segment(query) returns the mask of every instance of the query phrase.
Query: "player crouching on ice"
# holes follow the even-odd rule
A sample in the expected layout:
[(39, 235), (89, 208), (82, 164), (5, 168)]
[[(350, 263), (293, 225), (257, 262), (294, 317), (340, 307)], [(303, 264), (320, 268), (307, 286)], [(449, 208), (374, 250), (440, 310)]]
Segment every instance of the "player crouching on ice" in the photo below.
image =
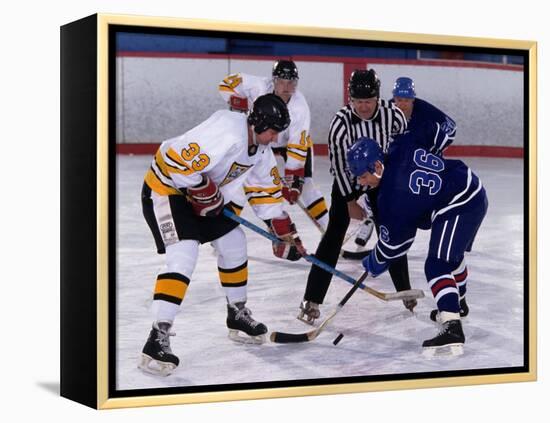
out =
[(168, 375), (179, 365), (179, 358), (171, 352), (169, 337), (174, 335), (171, 329), (185, 295), (198, 259), (199, 245), (210, 241), (217, 251), (219, 278), (227, 299), (227, 326), (230, 331), (230, 338), (238, 342), (263, 343), (268, 327), (252, 318), (250, 310), (246, 307), (248, 271), (247, 266), (247, 242), (244, 232), (239, 225), (221, 214), (223, 208), (228, 207), (238, 215), (246, 201), (243, 188), (256, 215), (266, 221), (275, 235), (286, 242), (274, 243), (273, 250), (276, 256), (296, 261), (305, 253), (293, 223), (283, 208), (283, 198), (275, 158), (268, 144), (276, 140), (279, 133), (288, 127), (290, 120), (286, 104), (277, 95), (269, 94), (257, 98), (249, 115), (225, 110), (217, 111), (204, 122), (180, 136), (164, 141), (159, 148), (145, 177), (142, 193), (143, 214), (154, 237), (158, 253), (166, 255), (166, 268), (157, 276), (153, 300), (153, 312), (155, 317), (149, 337), (143, 349), (139, 367), (146, 372)]
[(428, 152), (426, 147), (432, 144), (436, 131), (436, 126), (430, 123), (424, 130), (397, 136), (385, 158), (377, 142), (367, 138), (360, 138), (347, 153), (349, 169), (363, 186), (379, 187), (378, 202), (380, 221), (379, 239), (372, 253), (363, 260), (363, 266), (374, 278), (386, 271), (390, 261), (407, 253), (414, 240), (417, 229), (431, 229), (428, 256), (425, 263), (425, 275), (437, 305), (437, 310), (432, 311), (430, 318), (442, 324), (439, 334), (433, 338), (424, 341), (422, 345), (426, 355), (445, 353), (462, 355), (465, 339), (460, 319), (468, 313), (465, 299), (467, 270), (463, 254), (470, 251), (477, 232), (486, 214), (488, 203), (485, 190), (479, 179), (462, 161), (445, 159)]

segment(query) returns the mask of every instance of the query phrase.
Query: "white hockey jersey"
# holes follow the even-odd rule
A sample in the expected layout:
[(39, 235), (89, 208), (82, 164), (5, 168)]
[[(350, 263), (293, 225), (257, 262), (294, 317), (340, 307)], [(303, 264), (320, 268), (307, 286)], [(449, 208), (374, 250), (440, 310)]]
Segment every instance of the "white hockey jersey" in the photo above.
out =
[[(297, 90), (290, 99), (287, 105), (291, 121), (289, 127), (284, 131), (279, 134), (278, 139), (276, 143), (271, 144), (272, 148), (282, 147), (287, 149), (287, 159), (285, 167), (292, 170), (304, 168), (308, 149), (312, 147), (312, 143), (310, 135), (310, 110), (305, 98), (301, 92)], [(261, 95), (268, 93), (272, 93), (274, 89), (272, 79), (268, 77), (262, 77), (241, 73), (228, 75), (218, 86), (218, 91), (224, 100), (229, 104), (229, 99), (232, 95), (248, 99), (249, 106), (251, 109), (255, 99)]]
[(283, 212), (283, 201), (280, 178), (273, 153), (270, 146), (259, 145), (254, 154), (249, 154), (247, 117), (243, 113), (221, 110), (216, 112), (204, 122), (180, 136), (164, 141), (159, 148), (145, 177), (145, 181), (152, 190), (161, 195), (185, 195), (185, 188), (200, 184), (203, 174), (209, 176), (218, 187), (223, 195), (225, 204), (231, 203), (242, 209), (247, 199), (257, 216), (264, 220), (281, 216)]

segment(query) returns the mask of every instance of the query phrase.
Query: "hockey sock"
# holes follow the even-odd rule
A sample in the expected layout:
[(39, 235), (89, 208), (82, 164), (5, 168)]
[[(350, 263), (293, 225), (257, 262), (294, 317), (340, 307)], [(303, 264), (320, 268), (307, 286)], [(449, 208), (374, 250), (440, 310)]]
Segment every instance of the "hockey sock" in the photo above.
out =
[(462, 298), (466, 295), (467, 287), (467, 282), (468, 270), (464, 260), (463, 260), (460, 265), (453, 273), (454, 278), (458, 287), (459, 291), (460, 298)]
[(437, 304), (439, 311), (444, 311), (454, 313), (458, 313), (460, 309), (459, 304), (459, 293), (457, 285), (451, 271), (457, 267), (450, 263), (433, 257), (428, 257), (425, 264), (425, 271), (429, 287)]
[(238, 266), (230, 268), (226, 268), (218, 267), (220, 282), (224, 290), (229, 303), (241, 302), (246, 301), (247, 295), (247, 287), (248, 273), (247, 260), (244, 263)]
[(156, 321), (174, 321), (176, 314), (178, 313), (179, 307), (185, 296), (189, 283), (189, 279), (184, 275), (176, 273), (164, 273), (159, 275), (158, 274), (153, 299), (153, 313)]

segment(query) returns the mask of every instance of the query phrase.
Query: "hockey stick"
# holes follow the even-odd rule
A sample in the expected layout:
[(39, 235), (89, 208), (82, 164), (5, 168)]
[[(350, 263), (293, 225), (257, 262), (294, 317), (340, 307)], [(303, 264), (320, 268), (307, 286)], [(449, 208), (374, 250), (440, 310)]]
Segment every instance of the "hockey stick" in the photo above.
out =
[[(395, 292), (384, 292), (378, 291), (373, 288), (360, 284), (359, 288), (376, 297), (384, 301), (411, 299), (421, 298), (424, 297), (424, 292), (419, 289), (414, 289)], [(279, 238), (245, 219), (237, 215), (230, 210), (226, 209), (223, 209), (223, 214), (227, 217), (235, 221), (252, 230), (274, 242), (282, 242)], [(342, 279), (351, 284), (355, 284), (356, 280), (350, 276), (332, 267), (313, 256), (307, 254), (303, 256), (305, 260)]]
[(362, 251), (351, 251), (342, 249), (341, 253), (341, 257), (346, 259), (353, 260), (362, 260), (372, 252), (372, 249), (370, 249)]
[(339, 303), (333, 312), (323, 321), (319, 327), (307, 332), (299, 334), (293, 334), (281, 332), (272, 332), (270, 336), (270, 341), (277, 343), (298, 343), (312, 341), (323, 331), (330, 322), (343, 307), (355, 292), (362, 284), (362, 282), (368, 277), (368, 272), (364, 272), (359, 279), (354, 282), (353, 286)]

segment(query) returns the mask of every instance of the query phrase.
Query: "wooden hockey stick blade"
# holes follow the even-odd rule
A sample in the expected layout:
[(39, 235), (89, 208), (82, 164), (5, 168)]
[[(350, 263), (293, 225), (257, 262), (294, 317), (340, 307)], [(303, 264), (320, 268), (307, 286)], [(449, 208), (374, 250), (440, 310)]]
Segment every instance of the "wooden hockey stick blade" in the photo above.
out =
[(369, 250), (359, 251), (354, 251), (356, 252), (345, 250), (341, 250), (341, 257), (346, 259), (355, 260), (361, 260), (367, 256), (371, 253), (372, 249), (367, 249)]
[(370, 287), (366, 285), (362, 289), (367, 292), (376, 297), (384, 301), (405, 300), (417, 299), (425, 297), (424, 291), (419, 289), (413, 289), (395, 292), (382, 292)]
[(319, 327), (307, 332), (299, 334), (295, 334), (280, 332), (272, 332), (270, 336), (270, 340), (275, 343), (297, 343), (308, 342), (314, 340), (322, 331), (335, 316), (339, 311), (343, 307), (339, 305), (333, 313), (329, 317), (325, 319)]
[(360, 286), (361, 286), (363, 281), (368, 277), (368, 272), (364, 272), (354, 283), (353, 286), (342, 299), (332, 313), (323, 321), (319, 327), (303, 334), (289, 334), (281, 332), (273, 332), (270, 337), (273, 342), (286, 343), (294, 343), (311, 341), (317, 337), (337, 314)]
[(278, 343), (299, 343), (306, 342), (310, 340), (307, 333), (299, 334), (294, 334), (279, 332), (272, 332), (270, 336), (271, 342)]

